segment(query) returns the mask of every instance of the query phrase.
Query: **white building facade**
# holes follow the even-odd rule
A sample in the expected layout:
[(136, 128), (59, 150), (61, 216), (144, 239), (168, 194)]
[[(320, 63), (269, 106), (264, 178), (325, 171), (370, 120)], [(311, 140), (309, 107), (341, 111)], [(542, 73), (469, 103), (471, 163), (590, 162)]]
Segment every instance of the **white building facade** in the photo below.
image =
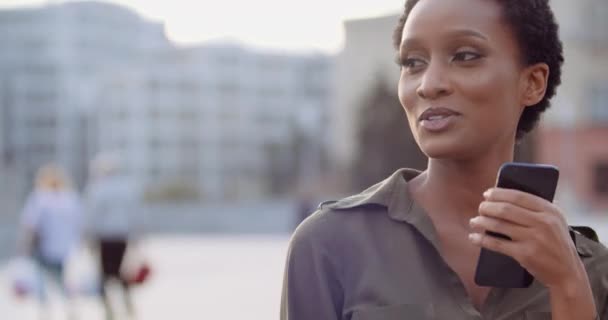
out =
[[(276, 193), (278, 186), (274, 185), (272, 175), (278, 175), (275, 180), (288, 179), (290, 175), (319, 174), (321, 158), (325, 148), (321, 142), (326, 134), (329, 98), (330, 58), (323, 56), (297, 56), (253, 51), (230, 45), (211, 45), (185, 49), (172, 49), (158, 54), (146, 65), (131, 69), (108, 80), (105, 88), (109, 94), (102, 94), (103, 108), (97, 108), (97, 143), (100, 151), (117, 151), (125, 156), (130, 172), (147, 185), (149, 190), (177, 187), (183, 191), (190, 190), (203, 199), (212, 200), (254, 198)], [(307, 160), (306, 165), (296, 166), (293, 151), (297, 130), (308, 136), (318, 148), (307, 150), (306, 154), (318, 152), (317, 156)]]
[(8, 10), (0, 11), (0, 41), (3, 47), (0, 51), (0, 108), (4, 124), (3, 146), (4, 164), (16, 172), (23, 184), (19, 193), (24, 194), (30, 186), (37, 167), (53, 161), (65, 167), (80, 186), (85, 182), (87, 170), (87, 142), (84, 130), (85, 111), (94, 106), (97, 93), (99, 75), (102, 71), (133, 63), (143, 51), (168, 45), (161, 24), (144, 21), (130, 11), (118, 6), (94, 2), (83, 2), (52, 5), (36, 8)]
[(256, 51), (228, 44), (218, 44), (189, 48), (176, 48), (165, 37), (162, 24), (143, 20), (133, 12), (120, 6), (98, 2), (73, 2), (36, 8), (0, 11), (0, 40), (4, 44), (0, 54), (0, 113), (2, 117), (2, 135), (3, 163), (17, 173), (22, 196), (30, 188), (36, 169), (43, 164), (54, 162), (66, 167), (80, 187), (86, 184), (89, 160), (98, 153), (117, 153), (126, 169), (148, 192), (176, 192), (203, 199), (255, 198), (283, 192), (292, 187), (293, 177), (311, 177), (320, 175), (326, 144), (332, 58), (319, 54), (297, 55), (279, 52)]

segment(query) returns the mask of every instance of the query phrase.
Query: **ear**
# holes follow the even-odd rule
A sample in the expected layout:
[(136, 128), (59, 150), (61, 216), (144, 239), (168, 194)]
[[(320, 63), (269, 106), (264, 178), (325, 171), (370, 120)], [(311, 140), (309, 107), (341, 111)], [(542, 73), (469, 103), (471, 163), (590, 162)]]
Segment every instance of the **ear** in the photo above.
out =
[(545, 63), (539, 63), (526, 67), (523, 73), (522, 86), (521, 105), (526, 106), (531, 106), (537, 104), (544, 98), (546, 91), (549, 73), (550, 71), (548, 65)]

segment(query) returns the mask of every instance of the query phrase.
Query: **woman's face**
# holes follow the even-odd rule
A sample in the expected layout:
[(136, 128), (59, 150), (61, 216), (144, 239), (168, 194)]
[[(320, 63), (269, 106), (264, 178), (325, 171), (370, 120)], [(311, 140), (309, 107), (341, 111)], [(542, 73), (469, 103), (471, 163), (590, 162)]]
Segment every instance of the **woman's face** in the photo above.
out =
[(399, 56), (402, 65), (398, 91), (400, 101), (406, 112), (413, 135), (423, 152), (432, 158), (468, 159), (478, 157), (495, 147), (513, 147), (518, 120), (524, 108), (522, 96), (525, 90), (525, 70), (520, 62), (520, 53), (514, 34), (501, 17), (501, 7), (497, 2), (484, 0), (421, 0), (412, 10), (404, 27)]

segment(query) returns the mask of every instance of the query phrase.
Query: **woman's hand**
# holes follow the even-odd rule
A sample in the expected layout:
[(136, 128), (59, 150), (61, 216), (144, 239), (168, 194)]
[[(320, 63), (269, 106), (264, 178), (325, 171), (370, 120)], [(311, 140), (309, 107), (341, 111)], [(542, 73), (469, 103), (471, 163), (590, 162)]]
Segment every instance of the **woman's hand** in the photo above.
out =
[[(470, 236), (470, 240), (477, 245), (512, 257), (549, 289), (552, 297), (552, 310), (560, 312), (577, 299), (584, 298), (581, 303), (581, 309), (595, 313), (595, 308), (588, 278), (583, 264), (579, 257), (575, 246), (570, 236), (567, 223), (560, 209), (552, 203), (534, 195), (516, 190), (497, 188), (493, 188), (484, 193), (485, 200), (479, 206), (479, 215), (470, 221), (473, 232)], [(486, 230), (504, 234), (510, 237), (512, 241), (497, 238), (485, 234)], [(561, 306), (555, 306), (553, 302), (557, 300), (564, 302)], [(588, 317), (577, 317), (577, 319), (583, 319)]]
[[(484, 195), (485, 200), (480, 204), (479, 209), (480, 216), (471, 219), (471, 226), (474, 231), (471, 241), (488, 249), (511, 256), (547, 287), (558, 287), (577, 270), (583, 268), (572, 240), (570, 236), (567, 223), (559, 208), (550, 202), (528, 193), (509, 189), (494, 188), (487, 191)], [(485, 235), (486, 230), (504, 234), (510, 237), (512, 241), (505, 240)]]

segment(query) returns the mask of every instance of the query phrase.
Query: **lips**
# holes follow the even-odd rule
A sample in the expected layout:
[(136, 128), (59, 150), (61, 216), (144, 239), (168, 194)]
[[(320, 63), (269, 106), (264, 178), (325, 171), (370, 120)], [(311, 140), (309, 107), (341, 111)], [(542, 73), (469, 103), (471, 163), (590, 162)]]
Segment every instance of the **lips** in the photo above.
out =
[(422, 128), (432, 132), (439, 132), (447, 129), (454, 120), (454, 119), (461, 114), (451, 109), (443, 108), (429, 108), (422, 113), (419, 118), (419, 122)]
[(433, 107), (427, 109), (419, 116), (418, 121), (428, 120), (431, 121), (438, 120), (451, 116), (456, 116), (461, 114), (451, 109), (445, 108), (439, 108)]

